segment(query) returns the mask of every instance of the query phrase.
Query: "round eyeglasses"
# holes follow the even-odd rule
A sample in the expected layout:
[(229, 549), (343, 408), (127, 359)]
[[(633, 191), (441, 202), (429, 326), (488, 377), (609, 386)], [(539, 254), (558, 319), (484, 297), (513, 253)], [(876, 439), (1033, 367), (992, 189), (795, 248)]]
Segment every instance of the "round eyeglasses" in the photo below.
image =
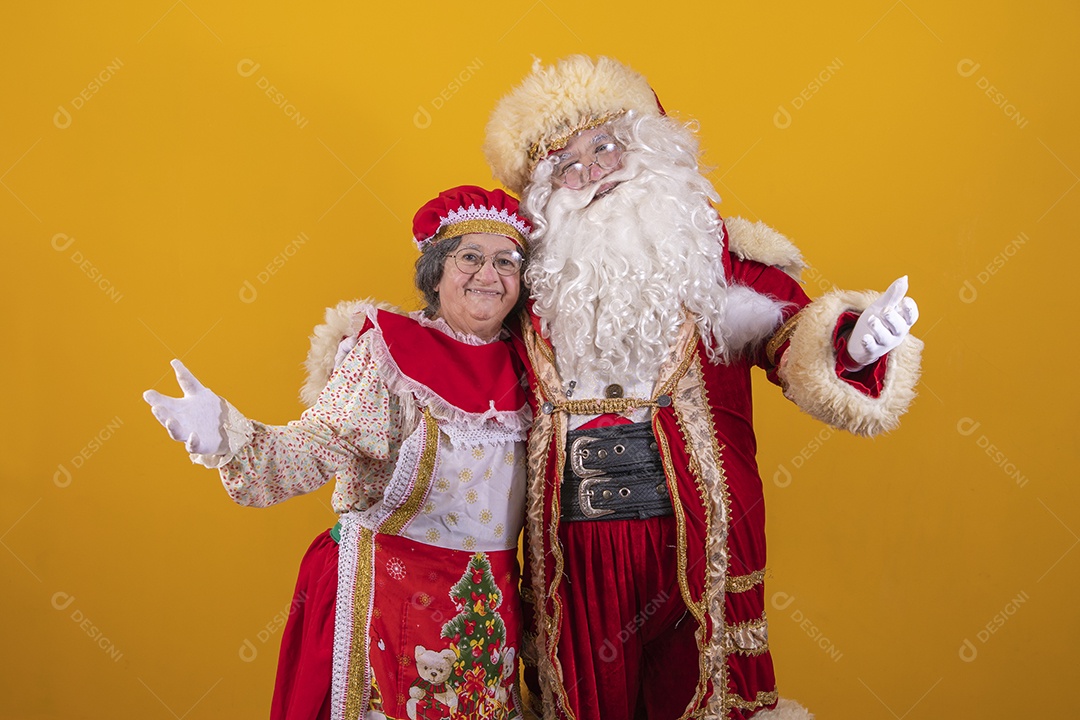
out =
[(511, 276), (516, 274), (520, 271), (524, 258), (517, 250), (503, 250), (490, 255), (484, 255), (478, 249), (466, 248), (458, 251), (452, 255), (456, 266), (463, 273), (470, 275), (478, 273), (490, 258), (495, 271), (501, 276)]
[(610, 142), (598, 146), (594, 149), (593, 160), (587, 164), (580, 160), (565, 167), (556, 167), (553, 174), (563, 186), (575, 190), (583, 188), (591, 182), (591, 168), (593, 164), (599, 165), (603, 170), (612, 170), (616, 168), (621, 160), (624, 149), (622, 145), (616, 142)]

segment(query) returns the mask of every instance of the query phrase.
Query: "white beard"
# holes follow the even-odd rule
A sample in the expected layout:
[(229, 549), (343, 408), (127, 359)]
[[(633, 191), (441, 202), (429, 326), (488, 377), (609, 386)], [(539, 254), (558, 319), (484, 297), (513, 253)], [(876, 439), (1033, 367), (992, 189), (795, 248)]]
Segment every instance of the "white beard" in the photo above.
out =
[[(585, 190), (558, 189), (548, 195), (544, 186), (526, 195), (525, 206), (537, 220), (527, 277), (535, 302), (534, 309), (555, 349), (560, 373), (565, 380), (584, 379), (586, 386), (615, 381), (625, 385), (651, 384), (673, 349), (688, 310), (714, 360), (727, 356), (727, 348), (721, 327), (728, 291), (723, 268), (719, 217), (709, 202), (720, 200), (692, 161), (674, 157), (665, 147), (664, 152), (641, 150), (624, 155), (624, 167)], [(594, 199), (598, 188), (608, 181), (621, 181), (608, 195)]]

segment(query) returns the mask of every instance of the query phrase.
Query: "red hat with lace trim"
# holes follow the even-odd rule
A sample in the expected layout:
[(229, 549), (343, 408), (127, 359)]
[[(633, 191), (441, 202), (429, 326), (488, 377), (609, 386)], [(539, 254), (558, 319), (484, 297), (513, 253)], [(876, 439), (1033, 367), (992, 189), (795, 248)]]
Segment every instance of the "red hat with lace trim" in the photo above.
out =
[(475, 186), (459, 186), (442, 192), (418, 210), (413, 219), (413, 235), (418, 246), (422, 251), (427, 244), (472, 233), (488, 233), (507, 237), (522, 249), (526, 249), (528, 235), (533, 231), (528, 221), (518, 214), (518, 201), (501, 190), (488, 190)]

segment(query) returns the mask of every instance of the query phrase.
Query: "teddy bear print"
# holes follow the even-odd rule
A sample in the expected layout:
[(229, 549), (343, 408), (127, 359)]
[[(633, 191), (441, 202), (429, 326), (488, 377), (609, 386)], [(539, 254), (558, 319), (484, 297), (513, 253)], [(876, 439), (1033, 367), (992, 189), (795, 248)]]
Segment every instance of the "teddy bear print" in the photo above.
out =
[(513, 678), (517, 667), (515, 661), (516, 652), (513, 647), (505, 649), (502, 655), (502, 669), (499, 681), (493, 690), (493, 694), (495, 718), (505, 718), (510, 717), (509, 713), (512, 696)]
[(441, 651), (429, 650), (418, 644), (415, 648), (416, 667), (419, 676), (411, 685), (409, 691), (410, 698), (405, 705), (410, 720), (447, 720), (456, 713), (458, 702), (456, 691), (447, 682), (457, 657), (452, 649), (445, 649)]

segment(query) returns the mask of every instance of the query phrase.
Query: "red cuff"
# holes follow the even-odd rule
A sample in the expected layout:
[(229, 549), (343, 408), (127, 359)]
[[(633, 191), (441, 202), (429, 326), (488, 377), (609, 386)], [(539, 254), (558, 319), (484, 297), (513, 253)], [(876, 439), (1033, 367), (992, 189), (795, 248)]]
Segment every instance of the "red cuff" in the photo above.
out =
[(857, 365), (847, 350), (848, 339), (861, 313), (849, 311), (841, 315), (834, 330), (833, 341), (836, 357), (836, 372), (838, 377), (864, 394), (873, 398), (879, 397), (884, 385), (884, 378), (887, 366), (887, 353), (876, 361), (856, 371), (848, 371), (844, 365)]

